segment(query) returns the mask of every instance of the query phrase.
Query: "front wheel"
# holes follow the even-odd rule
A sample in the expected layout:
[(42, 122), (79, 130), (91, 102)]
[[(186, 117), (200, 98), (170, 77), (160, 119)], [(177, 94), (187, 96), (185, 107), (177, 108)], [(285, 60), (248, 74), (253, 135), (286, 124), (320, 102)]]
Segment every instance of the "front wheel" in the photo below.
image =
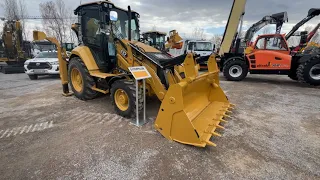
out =
[[(132, 118), (136, 117), (136, 89), (135, 84), (133, 81), (123, 80), (116, 80), (111, 86), (111, 96), (114, 107), (116, 112), (123, 117)], [(138, 109), (141, 113), (141, 111), (143, 107), (143, 97), (142, 92), (143, 91), (139, 90), (138, 95), (139, 100), (138, 105)]]
[(240, 81), (244, 79), (247, 76), (248, 72), (248, 67), (246, 63), (243, 60), (239, 59), (233, 59), (226, 62), (223, 68), (223, 73), (227, 80), (234, 81)]
[(30, 80), (34, 80), (38, 79), (38, 75), (28, 75)]
[(75, 96), (80, 99), (83, 100), (89, 100), (94, 98), (97, 97), (98, 93), (91, 88), (95, 85), (95, 82), (93, 78), (90, 74), (88, 70), (83, 62), (80, 58), (72, 58), (70, 61), (68, 68), (68, 76), (72, 91), (73, 91)]
[(320, 85), (320, 60), (318, 59), (311, 59), (299, 65), (297, 72), (299, 82), (317, 86)]

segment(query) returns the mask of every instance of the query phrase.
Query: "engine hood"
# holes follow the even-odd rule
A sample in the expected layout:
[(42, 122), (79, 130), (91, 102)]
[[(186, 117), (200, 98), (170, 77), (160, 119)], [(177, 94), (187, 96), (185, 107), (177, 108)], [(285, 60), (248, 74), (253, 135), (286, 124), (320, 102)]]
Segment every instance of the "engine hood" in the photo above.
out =
[(28, 62), (57, 62), (58, 60), (58, 58), (33, 58), (35, 59), (30, 59), (26, 61)]
[(143, 49), (145, 52), (150, 53), (160, 53), (162, 52), (157, 49), (151, 46), (145, 44), (141, 42), (134, 42), (131, 44), (133, 44)]

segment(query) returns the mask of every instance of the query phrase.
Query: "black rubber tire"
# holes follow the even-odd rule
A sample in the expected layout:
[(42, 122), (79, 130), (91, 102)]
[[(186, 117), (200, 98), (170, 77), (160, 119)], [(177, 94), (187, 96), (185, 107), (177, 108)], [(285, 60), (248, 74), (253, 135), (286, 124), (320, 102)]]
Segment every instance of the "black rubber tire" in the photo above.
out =
[[(116, 80), (111, 86), (111, 95), (112, 103), (114, 107), (116, 112), (120, 115), (127, 118), (135, 118), (136, 116), (136, 87), (134, 81), (128, 80)], [(117, 89), (123, 89), (121, 90), (125, 91), (128, 96), (129, 100), (129, 105), (127, 110), (125, 111), (119, 109), (115, 102), (115, 100), (114, 95)], [(139, 102), (138, 107), (140, 113), (143, 108), (143, 92), (141, 88), (140, 87), (138, 94)]]
[[(80, 58), (76, 57), (74, 57), (69, 61), (68, 70), (68, 76), (70, 85), (72, 90), (77, 98), (83, 100), (90, 100), (95, 98), (100, 94), (96, 91), (92, 90), (92, 88), (95, 84), (94, 78), (91, 76), (88, 70), (83, 62)], [(82, 91), (80, 92), (76, 91), (72, 83), (71, 78), (71, 72), (73, 68), (77, 68), (79, 71), (82, 77), (83, 85)]]
[(37, 80), (38, 79), (38, 75), (28, 75), (30, 80)]
[(315, 59), (313, 58), (299, 65), (298, 70), (297, 68), (297, 73), (298, 81), (301, 83), (317, 86), (320, 85), (320, 80), (316, 80), (311, 77), (309, 73), (312, 67), (317, 64), (320, 64), (320, 59)]
[(295, 74), (292, 74), (288, 76), (289, 78), (295, 81), (299, 80), (298, 79), (296, 72)]
[[(248, 72), (248, 66), (245, 62), (245, 61), (242, 60), (237, 58), (235, 58), (230, 60), (225, 63), (223, 69), (223, 73), (226, 79), (230, 81), (240, 81), (244, 79), (247, 76)], [(229, 72), (229, 69), (233, 66), (235, 65), (239, 65), (242, 69), (242, 74), (240, 76), (236, 77), (232, 77)]]

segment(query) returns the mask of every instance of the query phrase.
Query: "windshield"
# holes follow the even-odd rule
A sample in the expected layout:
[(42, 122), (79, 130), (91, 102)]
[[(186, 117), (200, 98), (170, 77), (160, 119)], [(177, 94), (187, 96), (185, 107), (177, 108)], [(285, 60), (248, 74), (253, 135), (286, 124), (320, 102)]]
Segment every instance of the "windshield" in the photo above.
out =
[(62, 45), (64, 49), (65, 48), (68, 52), (68, 50), (72, 50), (74, 48), (74, 44), (72, 43), (65, 43)]
[(36, 58), (57, 58), (57, 52), (40, 52), (37, 56)]
[(157, 34), (145, 34), (144, 36), (147, 41), (152, 45), (159, 45), (165, 42), (165, 36), (164, 36)]
[(156, 42), (159, 43), (164, 43), (165, 39), (165, 37), (163, 36), (159, 36), (156, 38)]
[(36, 49), (44, 51), (55, 50), (56, 48), (54, 44), (42, 43), (44, 44), (38, 43), (34, 43), (34, 49)]
[(211, 51), (213, 50), (213, 46), (211, 42), (189, 42), (189, 46), (188, 48), (189, 50), (200, 51)]
[[(119, 9), (112, 9), (115, 10), (118, 14), (118, 19), (115, 23), (116, 27), (115, 32), (115, 34), (119, 35), (120, 32), (122, 36), (122, 38), (128, 38), (128, 17), (127, 12)], [(138, 22), (137, 15), (136, 13), (132, 13), (131, 26), (131, 39), (134, 40), (138, 41), (139, 39), (140, 34), (139, 30), (139, 26)]]

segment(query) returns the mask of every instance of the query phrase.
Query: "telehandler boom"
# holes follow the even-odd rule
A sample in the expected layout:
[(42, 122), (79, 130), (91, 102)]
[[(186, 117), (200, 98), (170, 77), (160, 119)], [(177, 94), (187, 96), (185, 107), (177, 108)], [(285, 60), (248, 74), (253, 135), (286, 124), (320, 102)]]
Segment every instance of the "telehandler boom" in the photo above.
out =
[[(110, 94), (116, 112), (122, 116), (130, 118), (136, 116), (136, 91), (135, 86), (142, 86), (136, 83), (128, 69), (135, 66), (145, 66), (152, 77), (146, 80), (147, 92), (149, 96), (156, 95), (162, 103), (154, 124), (155, 128), (166, 138), (180, 143), (202, 147), (207, 145), (216, 146), (211, 140), (212, 136), (222, 136), (215, 131), (219, 129), (224, 129), (220, 122), (227, 122), (224, 118), (228, 117), (229, 110), (233, 108), (219, 85), (219, 71), (215, 59), (215, 55), (200, 59), (208, 61), (208, 72), (200, 75), (195, 67), (197, 63), (191, 53), (174, 58), (152, 47), (137, 41), (139, 37), (139, 14), (131, 10), (129, 5), (128, 10), (119, 8), (109, 1), (100, 1), (81, 5), (74, 11), (79, 17), (79, 22), (72, 26), (78, 37), (80, 45), (72, 50), (69, 61), (66, 61), (65, 53), (56, 39), (47, 36), (42, 32), (34, 31), (34, 40), (41, 40), (46, 39), (56, 44), (58, 49), (60, 72), (63, 88), (63, 95), (71, 95), (68, 88), (69, 83), (74, 94), (78, 99), (89, 100), (100, 94)], [(174, 67), (183, 63), (185, 78), (181, 77)], [(142, 102), (138, 101), (138, 109), (142, 109)], [(141, 100), (142, 92), (138, 91), (138, 95)]]

